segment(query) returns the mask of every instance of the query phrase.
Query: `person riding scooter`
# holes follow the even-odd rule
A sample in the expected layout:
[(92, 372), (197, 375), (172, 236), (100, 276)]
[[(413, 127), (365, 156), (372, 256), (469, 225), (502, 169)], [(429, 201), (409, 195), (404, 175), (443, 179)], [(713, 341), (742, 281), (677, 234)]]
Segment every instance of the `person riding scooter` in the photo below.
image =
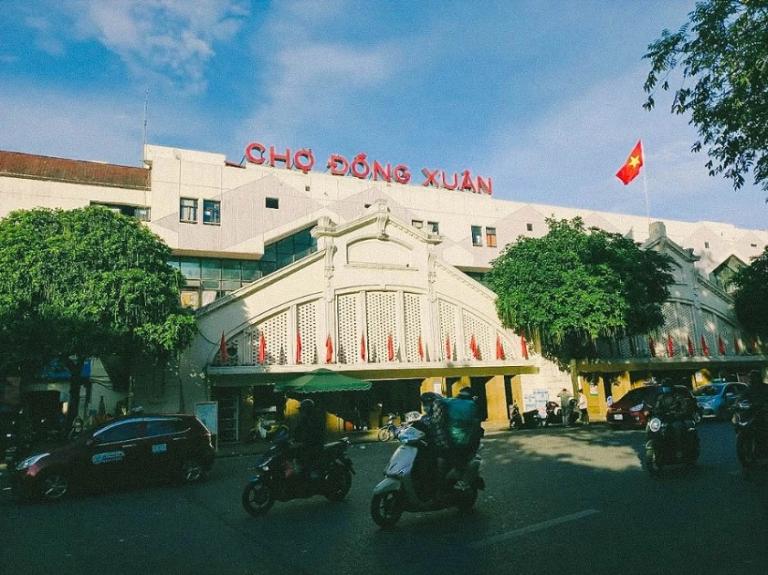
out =
[(310, 399), (305, 399), (300, 402), (298, 423), (293, 433), (294, 447), (298, 472), (310, 477), (317, 467), (322, 452), (325, 439), (325, 423), (322, 412), (316, 406), (314, 401)]
[(450, 444), (447, 454), (450, 469), (456, 469), (460, 474), (461, 478), (457, 484), (457, 488), (465, 489), (472, 483), (473, 478), (466, 475), (470, 468), (467, 464), (475, 455), (479, 447), (481, 439), (484, 433), (481, 423), (479, 408), (476, 403), (470, 387), (464, 387), (459, 392), (457, 396), (446, 401), (447, 407)]

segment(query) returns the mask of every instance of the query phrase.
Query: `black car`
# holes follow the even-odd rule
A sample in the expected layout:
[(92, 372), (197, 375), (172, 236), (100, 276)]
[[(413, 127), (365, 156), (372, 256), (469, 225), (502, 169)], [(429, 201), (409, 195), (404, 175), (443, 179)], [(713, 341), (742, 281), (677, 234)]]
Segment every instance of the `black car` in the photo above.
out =
[(60, 499), (75, 488), (99, 485), (107, 487), (133, 480), (143, 481), (156, 478), (174, 478), (183, 483), (193, 483), (203, 479), (213, 464), (214, 454), (210, 432), (194, 415), (143, 415), (128, 416), (112, 420), (85, 431), (80, 437), (61, 446), (31, 455), (16, 465), (11, 477), (14, 493), (24, 498)]

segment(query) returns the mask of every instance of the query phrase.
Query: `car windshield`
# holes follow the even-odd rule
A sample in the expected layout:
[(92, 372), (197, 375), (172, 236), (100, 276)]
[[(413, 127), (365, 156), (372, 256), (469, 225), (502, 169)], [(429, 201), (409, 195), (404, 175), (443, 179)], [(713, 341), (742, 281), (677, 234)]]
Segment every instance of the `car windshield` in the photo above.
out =
[(651, 386), (647, 386), (633, 389), (623, 396), (617, 401), (622, 403), (622, 405), (627, 404), (634, 405), (643, 402), (648, 402), (655, 396), (656, 388)]
[(720, 394), (723, 386), (722, 384), (716, 384), (714, 385), (706, 385), (693, 391), (694, 396), (715, 396)]

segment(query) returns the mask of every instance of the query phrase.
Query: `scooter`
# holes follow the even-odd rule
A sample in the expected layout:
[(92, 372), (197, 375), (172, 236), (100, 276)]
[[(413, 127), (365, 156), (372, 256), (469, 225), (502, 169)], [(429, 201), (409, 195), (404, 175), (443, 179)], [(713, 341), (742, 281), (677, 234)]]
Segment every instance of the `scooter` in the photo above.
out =
[(737, 402), (732, 420), (736, 433), (736, 449), (738, 458), (744, 470), (749, 470), (759, 465), (768, 462), (768, 413), (757, 414), (749, 399), (742, 399)]
[(249, 514), (255, 517), (265, 514), (273, 505), (275, 501), (288, 501), (294, 499), (322, 495), (331, 501), (338, 502), (345, 498), (350, 489), (354, 470), (351, 460), (346, 456), (346, 451), (350, 445), (348, 438), (325, 444), (319, 463), (311, 472), (298, 472), (295, 465), (295, 452), (290, 443), (287, 429), (282, 428), (275, 436), (269, 449), (258, 462), (255, 475), (247, 483), (242, 494), (242, 505)]
[(509, 430), (517, 430), (527, 428), (534, 428), (542, 426), (542, 419), (537, 409), (531, 410), (524, 413), (521, 413), (516, 401), (512, 407), (512, 411), (510, 419)]
[(385, 470), (385, 478), (375, 486), (371, 503), (371, 515), (375, 523), (384, 528), (395, 526), (404, 511), (415, 512), (433, 511), (454, 507), (465, 513), (472, 509), (478, 496), (478, 491), (485, 488), (485, 482), (479, 473), (482, 459), (477, 454), (468, 464), (469, 468), (464, 477), (472, 477), (465, 489), (459, 489), (456, 484), (460, 478), (459, 473), (452, 469), (445, 478), (446, 493), (441, 493), (434, 489), (430, 489), (430, 480), (436, 477), (426, 452), (428, 448), (425, 431), (421, 429), (417, 422), (400, 431), (398, 439), (400, 444), (392, 456)]
[(689, 419), (683, 420), (664, 421), (658, 417), (652, 417), (647, 425), (647, 440), (645, 445), (644, 466), (651, 475), (657, 475), (664, 466), (679, 464), (690, 466), (694, 465), (698, 459), (700, 450), (698, 437), (695, 422)]
[(254, 442), (258, 440), (268, 440), (279, 428), (283, 424), (273, 419), (267, 418), (264, 416), (259, 416), (256, 421), (253, 427), (249, 430), (248, 437), (248, 442)]

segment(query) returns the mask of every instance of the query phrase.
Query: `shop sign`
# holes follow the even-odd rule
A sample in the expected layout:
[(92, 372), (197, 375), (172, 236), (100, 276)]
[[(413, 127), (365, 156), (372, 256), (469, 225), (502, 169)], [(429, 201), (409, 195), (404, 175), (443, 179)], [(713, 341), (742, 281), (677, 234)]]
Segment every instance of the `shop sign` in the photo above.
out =
[[(383, 163), (369, 160), (366, 153), (359, 153), (351, 159), (339, 154), (331, 154), (326, 162), (326, 166), (332, 176), (350, 176), (363, 180), (393, 182), (406, 185), (412, 182), (413, 175), (409, 167), (404, 164)], [(245, 149), (245, 157), (248, 162), (258, 165), (267, 165), (273, 167), (280, 165), (287, 169), (296, 169), (306, 174), (314, 168), (316, 160), (311, 149), (305, 148), (294, 151), (290, 149), (278, 150), (273, 146), (268, 147), (258, 142), (250, 142)], [(469, 169), (447, 175), (446, 170), (422, 168), (420, 172), (424, 178), (421, 183), (422, 186), (492, 195), (492, 181), (491, 177), (474, 176)]]

